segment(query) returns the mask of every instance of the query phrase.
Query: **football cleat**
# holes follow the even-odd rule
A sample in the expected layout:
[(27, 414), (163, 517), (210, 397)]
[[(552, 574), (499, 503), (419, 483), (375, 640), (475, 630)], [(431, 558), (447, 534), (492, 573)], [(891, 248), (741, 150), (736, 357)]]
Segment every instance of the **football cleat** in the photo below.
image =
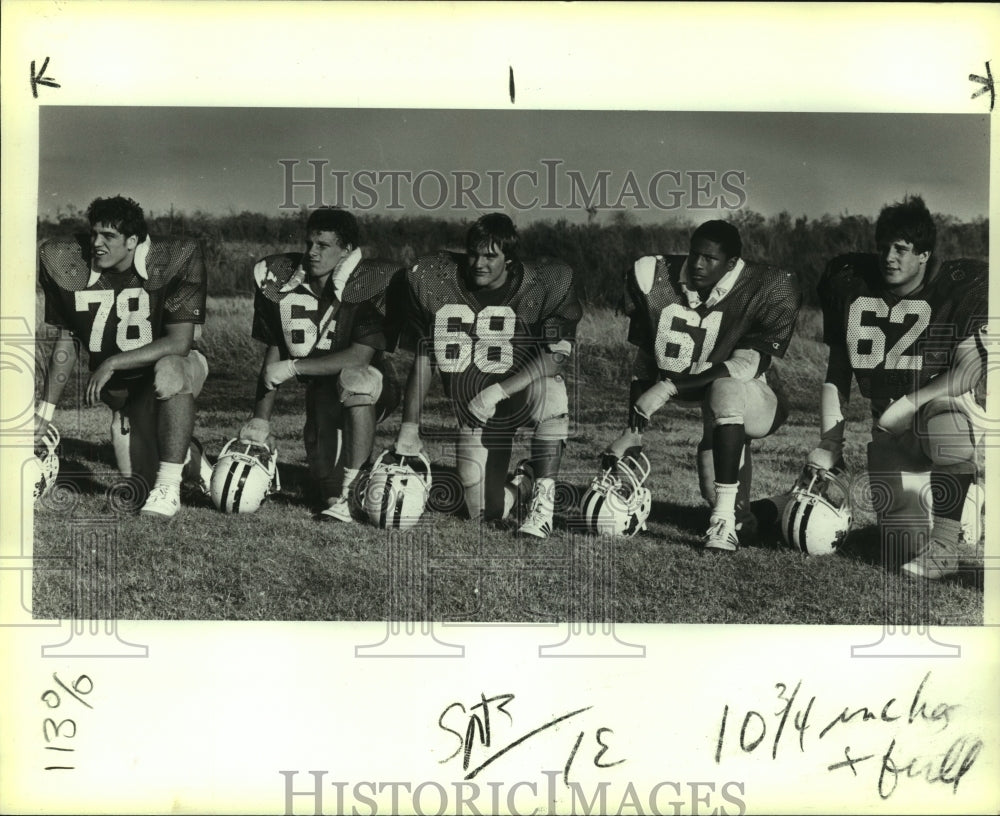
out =
[(37, 501), (51, 489), (58, 476), (60, 463), (56, 450), (60, 442), (60, 434), (51, 421), (41, 439), (41, 444), (35, 448), (33, 461), (29, 465), (33, 471), (33, 500)]
[(702, 541), (704, 548), (732, 552), (738, 550), (739, 544), (735, 523), (722, 518), (716, 517), (710, 520), (710, 525)]
[(977, 482), (972, 482), (967, 491), (961, 518), (962, 532), (962, 538), (969, 547), (980, 547), (984, 544), (985, 532), (985, 516), (986, 494), (982, 486)]
[(545, 539), (552, 533), (555, 498), (555, 481), (550, 479), (544, 480), (540, 479), (535, 482), (532, 492), (532, 499), (529, 512), (524, 522), (518, 529), (518, 534), (522, 536), (528, 536), (540, 539)]
[(362, 505), (371, 523), (382, 529), (409, 529), (417, 524), (426, 506), (431, 486), (431, 470), (429, 461), (423, 453), (406, 456), (402, 456), (386, 449), (379, 456), (373, 465), (365, 486)]
[(338, 521), (351, 524), (354, 520), (351, 510), (350, 500), (349, 497), (343, 496), (337, 499), (331, 504), (320, 512), (319, 516), (321, 520), (327, 520)]
[(225, 513), (254, 513), (269, 494), (280, 490), (280, 482), (277, 469), (277, 451), (251, 442), (243, 441), (233, 438), (225, 444), (212, 471), (210, 490), (212, 500), (217, 509)]
[(781, 514), (780, 534), (786, 545), (810, 555), (828, 555), (834, 553), (846, 537), (852, 524), (849, 488), (843, 473), (840, 469), (823, 470), (807, 463), (789, 494), (789, 499)]
[(159, 517), (168, 519), (174, 517), (180, 509), (180, 499), (179, 486), (161, 485), (152, 489), (140, 511), (141, 515)]
[(960, 563), (954, 547), (949, 547), (939, 540), (931, 539), (926, 548), (910, 561), (901, 567), (901, 571), (904, 576), (917, 579), (939, 580), (956, 575), (960, 569)]
[(534, 473), (530, 460), (524, 459), (519, 462), (512, 477), (504, 484), (504, 505), (502, 519), (519, 519), (523, 517), (525, 507), (533, 495)]
[(599, 535), (632, 536), (646, 527), (645, 523), (651, 509), (651, 492), (643, 485), (650, 474), (650, 462), (643, 452), (621, 458), (594, 478), (581, 500), (580, 509), (583, 525), (588, 532)]

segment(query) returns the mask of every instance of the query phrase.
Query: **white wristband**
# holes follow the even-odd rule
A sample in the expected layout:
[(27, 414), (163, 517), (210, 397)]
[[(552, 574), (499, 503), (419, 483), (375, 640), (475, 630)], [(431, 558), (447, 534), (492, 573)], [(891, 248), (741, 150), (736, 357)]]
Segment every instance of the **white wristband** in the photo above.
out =
[(41, 401), (36, 409), (36, 413), (39, 417), (47, 422), (51, 421), (54, 415), (55, 405), (56, 404), (45, 401)]

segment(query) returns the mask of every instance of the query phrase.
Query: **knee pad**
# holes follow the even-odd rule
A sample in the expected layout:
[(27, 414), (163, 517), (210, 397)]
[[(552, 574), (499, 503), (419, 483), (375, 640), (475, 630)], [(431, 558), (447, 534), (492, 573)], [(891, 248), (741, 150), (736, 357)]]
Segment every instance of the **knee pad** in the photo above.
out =
[(339, 401), (343, 406), (348, 407), (371, 405), (375, 404), (382, 392), (383, 374), (373, 366), (367, 366), (352, 366), (342, 370), (337, 380)]
[(744, 382), (728, 377), (721, 377), (710, 384), (707, 399), (709, 409), (714, 417), (714, 425), (729, 424), (744, 424), (746, 408), (746, 386)]
[(185, 362), (185, 358), (175, 355), (169, 355), (158, 360), (154, 367), (154, 388), (156, 399), (165, 400), (180, 394), (192, 394), (192, 386)]
[(977, 432), (969, 416), (944, 401), (931, 401), (917, 414), (917, 434), (923, 454), (933, 463), (933, 470), (950, 473), (975, 473), (977, 469)]
[(568, 435), (568, 397), (564, 378), (557, 374), (531, 383), (529, 395), (531, 418), (540, 431), (543, 425), (548, 429), (546, 433), (555, 434), (544, 438), (565, 439)]
[(546, 419), (538, 422), (533, 436), (538, 440), (566, 442), (569, 434), (569, 418), (567, 413), (563, 415)]

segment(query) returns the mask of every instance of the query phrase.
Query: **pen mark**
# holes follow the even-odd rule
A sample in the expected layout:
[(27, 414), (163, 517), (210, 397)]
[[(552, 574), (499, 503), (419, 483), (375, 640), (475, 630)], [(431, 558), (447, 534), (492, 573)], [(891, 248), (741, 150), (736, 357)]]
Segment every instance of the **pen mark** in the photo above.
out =
[(31, 60), (30, 73), (30, 79), (33, 97), (38, 99), (38, 85), (43, 85), (49, 87), (57, 88), (62, 87), (51, 78), (44, 75), (49, 63), (49, 57), (46, 57), (40, 69), (36, 74), (36, 64), (35, 60)]
[(977, 82), (985, 86), (975, 91), (971, 96), (972, 100), (988, 92), (990, 95), (990, 111), (993, 112), (995, 101), (995, 88), (989, 61), (985, 62), (986, 73), (985, 77), (975, 74), (970, 74), (968, 79), (973, 82)]
[(519, 738), (502, 749), (465, 775), (464, 779), (469, 780), (473, 778), (483, 769), (500, 757), (518, 745), (524, 742), (533, 736), (561, 722), (571, 718), (590, 709), (591, 705), (577, 710), (576, 710), (561, 716), (535, 729)]

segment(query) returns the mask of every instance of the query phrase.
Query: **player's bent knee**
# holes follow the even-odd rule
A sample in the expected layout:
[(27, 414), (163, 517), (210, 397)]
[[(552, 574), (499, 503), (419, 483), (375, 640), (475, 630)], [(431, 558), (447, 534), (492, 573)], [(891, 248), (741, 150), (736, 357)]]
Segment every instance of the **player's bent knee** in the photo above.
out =
[(935, 470), (953, 473), (975, 473), (977, 469), (977, 432), (971, 420), (962, 412), (952, 410), (933, 413), (928, 416), (921, 415), (918, 419), (918, 435), (923, 453), (932, 463)]
[(165, 400), (181, 394), (193, 394), (192, 384), (185, 358), (177, 355), (169, 355), (158, 360), (154, 367), (154, 389), (157, 400)]
[(345, 407), (351, 407), (371, 405), (375, 404), (382, 392), (383, 376), (381, 372), (373, 366), (352, 366), (342, 370), (338, 378), (338, 395), (340, 403)]
[(568, 396), (564, 378), (560, 375), (554, 375), (532, 383), (529, 395), (531, 410), (531, 420), (540, 426), (547, 421), (561, 419), (565, 421), (568, 429)]
[(707, 397), (708, 407), (714, 417), (714, 425), (735, 424), (744, 424), (746, 409), (746, 384), (742, 381), (729, 377), (723, 377), (711, 383)]
[(548, 441), (559, 441), (563, 442), (567, 440), (569, 435), (569, 420), (568, 413), (560, 416), (548, 418), (538, 422), (534, 435), (536, 439)]

